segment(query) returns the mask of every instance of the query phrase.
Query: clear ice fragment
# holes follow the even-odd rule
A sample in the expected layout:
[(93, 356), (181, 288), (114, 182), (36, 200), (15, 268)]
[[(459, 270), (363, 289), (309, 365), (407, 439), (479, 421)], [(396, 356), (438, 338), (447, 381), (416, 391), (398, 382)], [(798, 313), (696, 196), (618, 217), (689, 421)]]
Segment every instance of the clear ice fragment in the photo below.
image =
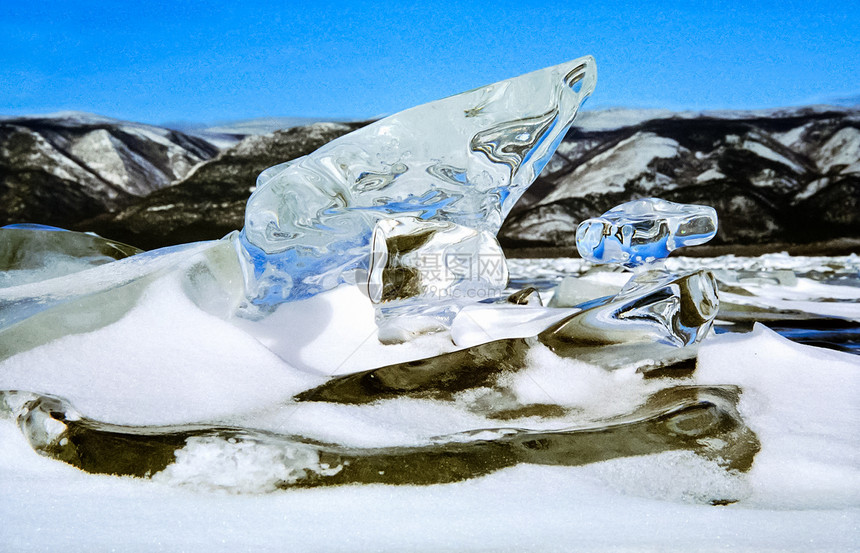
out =
[(37, 282), (71, 274), (141, 253), (140, 249), (94, 235), (41, 225), (25, 224), (15, 224), (0, 228), (0, 289), (32, 282)]
[[(377, 323), (381, 330), (392, 325), (400, 327), (407, 335), (422, 331), (448, 327), (460, 306), (487, 298), (501, 295), (507, 284), (508, 272), (503, 251), (492, 233), (458, 225), (449, 221), (425, 221), (411, 216), (379, 220), (373, 232), (368, 288), (369, 297), (377, 307)], [(389, 340), (380, 334), (383, 341), (401, 341), (389, 332)]]
[(477, 303), (463, 307), (452, 322), (450, 330), (451, 340), (460, 348), (469, 347), (495, 340), (511, 338), (527, 338), (532, 337), (562, 319), (566, 318), (577, 311), (577, 309), (552, 309), (537, 305), (516, 305), (506, 302), (493, 304)]
[[(557, 286), (549, 303), (549, 307), (573, 307), (595, 299), (607, 296), (615, 296), (623, 288), (621, 284), (585, 277), (566, 276)], [(629, 273), (622, 273), (628, 276)]]
[(506, 299), (507, 303), (518, 305), (539, 306), (543, 306), (543, 302), (539, 292), (535, 287), (529, 286), (510, 295)]
[(655, 342), (678, 347), (688, 346), (699, 342), (707, 335), (719, 308), (716, 279), (710, 271), (701, 270), (680, 276), (658, 270), (652, 270), (635, 275), (617, 296), (577, 313), (549, 328), (539, 335), (540, 340), (554, 350), (563, 349), (565, 345), (598, 345), (634, 342)]
[(377, 220), (408, 215), (426, 221), (447, 221), (466, 227), (495, 234), (513, 206), (550, 159), (569, 128), (582, 102), (592, 93), (597, 79), (594, 59), (589, 56), (469, 91), (395, 114), (335, 140), (309, 155), (265, 170), (258, 178), (256, 190), (248, 202), (242, 240), (250, 300), (261, 308), (308, 297), (341, 284), (343, 273), (355, 268), (368, 269), (370, 236)]
[(678, 248), (703, 244), (713, 238), (717, 230), (717, 213), (712, 207), (692, 204), (679, 204), (656, 198), (646, 198), (625, 203), (615, 207), (598, 217), (585, 220), (577, 227), (576, 240), (577, 249), (581, 257), (593, 263), (620, 263), (630, 269), (666, 258), (670, 252)]

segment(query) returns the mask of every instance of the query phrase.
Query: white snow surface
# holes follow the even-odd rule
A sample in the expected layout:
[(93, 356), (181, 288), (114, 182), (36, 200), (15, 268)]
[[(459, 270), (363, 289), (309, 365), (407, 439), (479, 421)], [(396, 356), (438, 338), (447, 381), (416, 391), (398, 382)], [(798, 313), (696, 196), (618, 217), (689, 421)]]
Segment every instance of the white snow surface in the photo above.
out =
[[(34, 454), (10, 421), (0, 421), (0, 470), (2, 542), (8, 550), (137, 551), (174, 551), (205, 548), (212, 551), (257, 550), (354, 551), (715, 551), (851, 551), (856, 547), (860, 517), (860, 447), (856, 438), (860, 423), (857, 401), (860, 367), (852, 356), (791, 344), (760, 327), (753, 335), (713, 337), (702, 349), (697, 382), (743, 385), (741, 414), (763, 443), (750, 474), (731, 474), (691, 454), (677, 452), (603, 462), (576, 468), (520, 466), (462, 483), (431, 486), (349, 486), (264, 493), (266, 477), (246, 464), (277, 452), (214, 452), (200, 461), (209, 470), (244, 462), (232, 477), (250, 479), (243, 494), (226, 493), (181, 464), (152, 481), (87, 474)], [(595, 401), (618, 394), (619, 377), (584, 367), (571, 376), (602, 383), (603, 393), (567, 397), (567, 401)], [(695, 498), (716, 492), (743, 499), (737, 504), (723, 508), (696, 504)], [(402, 406), (401, 416), (422, 417), (422, 410)], [(528, 398), (528, 381), (522, 377), (519, 392)], [(163, 398), (165, 409), (174, 409), (173, 398)], [(547, 378), (554, 369), (535, 367)]]
[(696, 380), (704, 384), (732, 382), (741, 385), (744, 390), (740, 406), (741, 415), (762, 441), (762, 449), (756, 457), (749, 479), (753, 492), (747, 503), (751, 506), (812, 509), (857, 508), (860, 504), (860, 403), (860, 359), (856, 356), (793, 343), (758, 324), (750, 335), (723, 335), (701, 349)]
[[(290, 481), (301, 470), (330, 470), (301, 448), (287, 452), (260, 446), (196, 440), (181, 451), (177, 462), (151, 480), (92, 475), (37, 455), (11, 421), (0, 418), (0, 549), (12, 551), (182, 551), (186, 550), (347, 551), (854, 551), (860, 536), (860, 357), (793, 343), (758, 325), (752, 333), (711, 336), (702, 344), (692, 384), (741, 386), (740, 415), (762, 442), (751, 471), (735, 474), (686, 451), (612, 460), (579, 467), (521, 465), (461, 483), (429, 486), (348, 486), (314, 489), (273, 490), (275, 481)], [(477, 427), (493, 431), (487, 419), (465, 409), (482, 391), (469, 392), (448, 403), (403, 398), (364, 406), (290, 402), (291, 395), (324, 381), (325, 374), (343, 370), (345, 359), (371, 336), (361, 294), (346, 286), (308, 303), (279, 310), (270, 322), (227, 321), (199, 309), (183, 292), (181, 274), (167, 272), (151, 282), (131, 311), (112, 324), (88, 333), (68, 335), (0, 362), (0, 389), (17, 389), (64, 396), (84, 415), (115, 424), (161, 424), (217, 420), (361, 447), (426, 443), (441, 435)], [(626, 413), (664, 383), (626, 370), (610, 372), (535, 348), (524, 371), (512, 375), (507, 384), (522, 404), (553, 401), (574, 409), (570, 425)], [(674, 265), (783, 266), (825, 271), (838, 263), (826, 258), (775, 257), (673, 260)], [(357, 357), (380, 363), (452, 348), (440, 339), (381, 353), (390, 346), (374, 345)], [(579, 274), (586, 266), (581, 260), (513, 260), (510, 270), (545, 274), (548, 267)], [(800, 278), (797, 293), (809, 298), (834, 291)], [(733, 505), (716, 507), (700, 503), (715, 494), (740, 500)], [(557, 423), (530, 418), (516, 424), (546, 429)], [(839, 290), (844, 304), (857, 306), (851, 291)], [(842, 268), (858, 264), (857, 255), (840, 259)], [(618, 273), (605, 273), (609, 281), (618, 280)]]
[(0, 389), (53, 394), (67, 399), (87, 417), (124, 424), (169, 424), (212, 419), (249, 408), (249, 397), (258, 405), (282, 401), (322, 380), (285, 371), (281, 360), (249, 335), (234, 331), (228, 323), (197, 308), (184, 295), (176, 280), (165, 279), (147, 289), (138, 305), (117, 322), (94, 332), (63, 336), (40, 347), (20, 353), (0, 363)]
[(259, 321), (236, 318), (231, 320), (232, 324), (253, 336), (292, 367), (314, 374), (327, 377), (366, 370), (397, 362), (419, 359), (456, 349), (447, 335), (435, 335), (425, 336), (406, 344), (382, 345), (379, 340), (373, 305), (357, 286), (342, 286), (302, 301), (283, 304), (271, 315)]
[[(41, 458), (20, 441), (10, 423), (1, 423), (0, 486), (4, 493), (0, 506), (0, 540), (8, 551), (250, 551), (615, 551), (853, 551), (857, 536), (858, 509), (771, 510), (693, 505), (669, 500), (687, 486), (700, 486), (714, 475), (705, 470), (692, 482), (682, 469), (701, 468), (698, 460), (670, 454), (649, 459), (657, 469), (631, 459), (580, 468), (521, 466), (461, 484), (422, 487), (402, 486), (362, 486), (237, 495), (173, 487), (164, 483), (85, 474), (61, 463)], [(627, 493), (630, 487), (651, 488), (664, 496), (647, 498)]]
[(715, 168), (710, 168), (696, 177), (696, 182), (700, 183), (724, 178), (725, 178), (725, 175)]

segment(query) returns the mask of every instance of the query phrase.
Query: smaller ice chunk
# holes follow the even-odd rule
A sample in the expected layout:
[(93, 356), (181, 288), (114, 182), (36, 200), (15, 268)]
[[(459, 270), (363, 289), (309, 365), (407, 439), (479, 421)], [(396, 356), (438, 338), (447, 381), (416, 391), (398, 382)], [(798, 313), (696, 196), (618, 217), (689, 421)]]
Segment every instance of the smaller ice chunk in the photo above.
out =
[(91, 234), (69, 231), (59, 228), (33, 224), (14, 224), (0, 228), (0, 288), (4, 288), (61, 277), (141, 253), (139, 249)]
[(699, 342), (707, 335), (719, 308), (716, 279), (710, 271), (700, 270), (680, 276), (660, 270), (653, 270), (640, 273), (633, 277), (616, 297), (606, 300), (598, 300), (595, 306), (583, 305), (584, 309), (542, 332), (538, 338), (557, 353), (570, 345), (587, 345), (591, 346), (635, 342), (655, 342), (677, 347), (685, 347)]
[(663, 259), (677, 248), (702, 244), (713, 238), (717, 230), (717, 214), (713, 207), (689, 204), (679, 204), (656, 198), (644, 198), (619, 205), (598, 217), (585, 220), (577, 228), (576, 243), (580, 256), (593, 263), (619, 263), (631, 268)]
[(508, 271), (503, 251), (492, 233), (478, 230), (446, 221), (427, 221), (412, 217), (399, 217), (379, 220), (373, 231), (370, 270), (368, 274), (368, 295), (377, 308), (377, 323), (380, 328), (380, 339), (386, 341), (401, 341), (409, 336), (398, 337), (398, 332), (390, 333), (383, 330), (392, 325), (410, 334), (443, 329), (449, 327), (460, 306), (501, 295), (507, 285)]

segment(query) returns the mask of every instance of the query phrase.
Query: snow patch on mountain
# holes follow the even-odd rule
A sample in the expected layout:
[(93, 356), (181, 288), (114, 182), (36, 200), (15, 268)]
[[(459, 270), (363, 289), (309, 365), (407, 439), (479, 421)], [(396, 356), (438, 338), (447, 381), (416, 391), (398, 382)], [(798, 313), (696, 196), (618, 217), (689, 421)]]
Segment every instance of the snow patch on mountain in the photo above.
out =
[(816, 163), (822, 172), (829, 173), (833, 168), (842, 165), (846, 166), (839, 172), (843, 174), (860, 173), (860, 130), (853, 127), (845, 127), (837, 132), (822, 146), (816, 159)]
[(783, 145), (790, 148), (797, 148), (801, 143), (804, 136), (811, 128), (815, 124), (809, 123), (794, 128), (784, 133), (774, 133), (772, 137)]
[(168, 177), (147, 159), (131, 150), (121, 141), (104, 129), (97, 129), (71, 142), (69, 152), (81, 161), (100, 178), (136, 196), (145, 196), (153, 190), (170, 185)]
[(781, 155), (758, 141), (748, 139), (743, 142), (741, 147), (752, 152), (760, 157), (783, 164), (791, 168), (795, 173), (803, 173), (803, 168), (798, 164)]
[(696, 183), (703, 183), (712, 180), (716, 180), (725, 178), (725, 175), (715, 168), (710, 168), (696, 177)]
[(647, 179), (649, 166), (655, 159), (676, 157), (679, 152), (679, 143), (673, 139), (646, 132), (639, 132), (622, 141), (610, 149), (595, 156), (578, 167), (558, 183), (558, 187), (539, 203), (545, 204), (567, 197), (583, 197), (593, 193), (623, 192), (626, 183), (641, 176), (639, 184), (648, 189), (654, 182)]
[(19, 171), (46, 172), (56, 178), (68, 182), (79, 182), (84, 183), (96, 194), (106, 201), (115, 199), (118, 194), (116, 190), (102, 182), (89, 170), (56, 148), (42, 136), (25, 127), (14, 126), (9, 139), (0, 146), (0, 155), (6, 161), (14, 161), (15, 166)]

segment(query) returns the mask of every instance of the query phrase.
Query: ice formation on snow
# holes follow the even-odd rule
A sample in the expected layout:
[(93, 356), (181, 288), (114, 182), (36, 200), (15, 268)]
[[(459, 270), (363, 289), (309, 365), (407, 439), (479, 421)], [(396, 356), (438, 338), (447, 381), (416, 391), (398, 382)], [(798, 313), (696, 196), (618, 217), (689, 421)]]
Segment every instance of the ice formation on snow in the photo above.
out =
[(380, 337), (384, 341), (402, 341), (408, 338), (409, 333), (449, 326), (460, 306), (501, 294), (507, 286), (508, 272), (503, 251), (492, 233), (458, 225), (449, 221), (425, 221), (415, 217), (381, 218), (373, 230), (368, 289), (369, 297), (376, 306)]
[(675, 203), (657, 198), (646, 198), (628, 202), (612, 208), (601, 216), (584, 221), (577, 227), (576, 238), (577, 250), (583, 258), (596, 263), (619, 263), (630, 268), (636, 267), (662, 259), (677, 248), (702, 244), (710, 240), (717, 233), (717, 212), (709, 206)]
[[(659, 267), (661, 261), (679, 247), (702, 244), (714, 237), (717, 227), (717, 212), (709, 206), (679, 204), (656, 198), (645, 198), (616, 206), (599, 217), (584, 220), (577, 229), (576, 246), (582, 258), (597, 265), (618, 264), (637, 271), (617, 293), (599, 297), (603, 292), (613, 290), (604, 283), (597, 285), (574, 278), (565, 279), (559, 286), (552, 306), (578, 306), (583, 310), (560, 321), (540, 334), (539, 339), (560, 355), (577, 356), (584, 346), (645, 343), (660, 344), (682, 348), (700, 342), (710, 329), (719, 307), (716, 279), (710, 271), (703, 270), (677, 274)], [(583, 296), (590, 292), (595, 299), (582, 302)]]
[(256, 190), (249, 200), (241, 238), (249, 299), (262, 308), (304, 298), (338, 286), (350, 269), (368, 269), (370, 236), (376, 223), (383, 218), (409, 216), (425, 221), (445, 221), (495, 235), (511, 208), (546, 165), (569, 128), (582, 102), (592, 93), (597, 79), (594, 58), (588, 56), (399, 112), (335, 140), (309, 155), (265, 170), (258, 178)]
[[(723, 505), (748, 497), (742, 486), (722, 488), (700, 478), (702, 466), (720, 478), (740, 481), (773, 439), (773, 425), (765, 424), (774, 395), (756, 412), (738, 386), (763, 378), (761, 371), (740, 370), (725, 379), (723, 362), (705, 363), (705, 379), (697, 380), (698, 350), (719, 309), (714, 273), (682, 264), (656, 266), (674, 248), (703, 242), (717, 230), (713, 209), (649, 199), (621, 206), (590, 222), (602, 232), (589, 260), (598, 264), (585, 278), (575, 279), (567, 261), (551, 261), (567, 278), (554, 291), (539, 278), (523, 278), (507, 290), (508, 268), (495, 236), (502, 218), (546, 162), (594, 80), (593, 60), (585, 58), (397, 114), (301, 159), (265, 172), (249, 205), (246, 231), (221, 240), (145, 253), (95, 236), (35, 228), (0, 229), (0, 432), (11, 422), (34, 451), (93, 473), (134, 475), (197, 489), (260, 492), (288, 487), (356, 483), (430, 484), (468, 479), (520, 464), (571, 466), (596, 463), (597, 473), (622, 456), (635, 469), (622, 488), (654, 498), (653, 479), (696, 481), (695, 502)], [(811, 302), (810, 296), (857, 300), (857, 288), (813, 282), (791, 272), (728, 268), (717, 276), (735, 297), (732, 309), (719, 313), (730, 324), (764, 313), (779, 317), (857, 308), (847, 302)], [(272, 312), (268, 317), (237, 318), (232, 315), (247, 299)], [(393, 345), (435, 326), (451, 331)], [(758, 363), (769, 355), (747, 347), (746, 361)], [(798, 348), (778, 360), (792, 369)], [(693, 458), (698, 469), (665, 460)], [(638, 269), (631, 279), (612, 264)], [(846, 377), (854, 366), (835, 357)], [(772, 370), (774, 383), (792, 382)], [(549, 472), (532, 466), (539, 481)], [(794, 396), (807, 396), (804, 383)]]
[(719, 308), (716, 279), (710, 271), (702, 270), (679, 276), (665, 271), (653, 270), (636, 274), (616, 296), (593, 307), (587, 308), (565, 319), (541, 334), (545, 344), (584, 343), (592, 345), (638, 342), (661, 343), (678, 347), (689, 346), (702, 340), (709, 330)]

